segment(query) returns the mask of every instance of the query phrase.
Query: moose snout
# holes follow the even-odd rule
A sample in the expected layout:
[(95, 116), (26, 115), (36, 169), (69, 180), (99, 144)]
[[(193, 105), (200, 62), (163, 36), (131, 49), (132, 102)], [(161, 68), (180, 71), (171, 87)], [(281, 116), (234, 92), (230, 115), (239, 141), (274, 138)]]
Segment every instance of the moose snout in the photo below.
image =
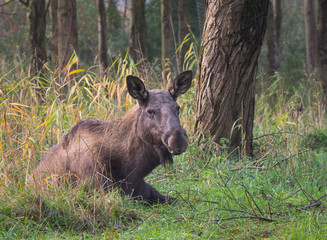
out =
[(163, 141), (166, 146), (168, 150), (171, 154), (178, 155), (186, 151), (186, 150), (188, 146), (188, 138), (186, 132), (182, 127), (178, 128), (171, 129), (168, 134), (165, 134), (164, 141)]

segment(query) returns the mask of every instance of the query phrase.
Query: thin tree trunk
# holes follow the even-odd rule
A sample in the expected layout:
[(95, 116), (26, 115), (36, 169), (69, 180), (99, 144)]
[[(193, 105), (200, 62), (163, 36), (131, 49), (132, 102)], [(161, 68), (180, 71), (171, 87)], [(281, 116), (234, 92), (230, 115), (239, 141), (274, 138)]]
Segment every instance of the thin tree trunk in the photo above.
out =
[[(184, 42), (185, 37), (189, 32), (189, 26), (187, 17), (188, 1), (186, 0), (179, 0), (178, 3), (178, 31), (179, 45), (180, 45)], [(189, 47), (189, 42), (186, 42), (186, 43), (182, 45), (178, 53), (178, 68), (179, 72), (183, 71), (184, 59), (184, 57)]]
[[(77, 28), (76, 0), (58, 0), (58, 13), (57, 17), (58, 23), (58, 54), (59, 68), (61, 72), (59, 77), (59, 81), (61, 88), (62, 97), (66, 96), (67, 90), (67, 83), (69, 79), (67, 75), (68, 71), (75, 67), (76, 66), (67, 66), (68, 62), (74, 51), (77, 52), (78, 35)], [(67, 71), (63, 71), (65, 68)]]
[(45, 0), (30, 0), (28, 8), (28, 14), (27, 14), (29, 30), (29, 34), (30, 56), (30, 71), (31, 75), (36, 75), (42, 68), (43, 64), (47, 61), (46, 50), (45, 36), (46, 26), (46, 17)]
[(104, 0), (97, 0), (98, 14), (98, 29), (99, 59), (99, 64), (100, 76), (103, 77), (105, 76), (108, 65), (107, 45), (106, 28), (107, 30), (106, 16), (106, 12), (104, 2)]
[(128, 2), (129, 1), (125, 0), (124, 7), (123, 16), (122, 27), (125, 28), (126, 24), (127, 14)]
[(277, 31), (276, 22), (272, 0), (270, 0), (269, 3), (268, 13), (267, 22), (267, 26), (265, 38), (267, 47), (267, 72), (269, 76), (272, 76), (278, 71), (279, 67), (279, 53), (277, 37)]
[(316, 67), (317, 53), (316, 55), (317, 47), (317, 37), (316, 32), (317, 34), (316, 23), (316, 12), (315, 1), (309, 0), (304, 0), (305, 21), (306, 37), (306, 55), (308, 72), (311, 73), (313, 72), (315, 67)]
[(167, 77), (169, 73), (170, 71), (171, 73), (171, 60), (173, 49), (173, 38), (171, 22), (171, 11), (170, 0), (161, 0), (161, 37), (162, 41), (161, 42), (162, 58), (162, 62), (164, 81), (167, 82)]
[(318, 18), (317, 25), (318, 53), (317, 51), (318, 59), (318, 78), (320, 81), (322, 85), (324, 91), (325, 97), (326, 102), (327, 100), (327, 0), (318, 0)]
[(145, 9), (145, 0), (131, 0), (131, 11), (132, 17), (130, 34), (129, 41), (129, 51), (130, 55), (134, 61), (135, 62), (139, 62), (143, 60), (147, 57), (146, 38), (146, 32)]
[(50, 4), (51, 20), (51, 35), (49, 45), (50, 50), (51, 60), (52, 61), (54, 66), (58, 66), (58, 17), (57, 19), (58, 13), (58, 0), (50, 0)]
[[(278, 59), (281, 52), (280, 39), (281, 30), (282, 18), (282, 13), (281, 0), (275, 0), (274, 9), (274, 16), (276, 28), (277, 47), (278, 51)], [(280, 59), (279, 61), (279, 66), (280, 64)]]
[(253, 127), (257, 62), (263, 40), (266, 27), (269, 0), (256, 1), (242, 0), (237, 1), (211, 0), (206, 0), (206, 14), (201, 45), (202, 50), (199, 63), (198, 78), (195, 91), (197, 101), (195, 110), (196, 116), (195, 133), (200, 134), (205, 137), (211, 136), (215, 142), (219, 143), (221, 138), (226, 138), (231, 140), (231, 148), (240, 147), (240, 154), (252, 155)]
[(200, 35), (201, 37), (203, 33), (203, 27), (205, 15), (205, 0), (196, 0), (197, 14), (199, 27)]

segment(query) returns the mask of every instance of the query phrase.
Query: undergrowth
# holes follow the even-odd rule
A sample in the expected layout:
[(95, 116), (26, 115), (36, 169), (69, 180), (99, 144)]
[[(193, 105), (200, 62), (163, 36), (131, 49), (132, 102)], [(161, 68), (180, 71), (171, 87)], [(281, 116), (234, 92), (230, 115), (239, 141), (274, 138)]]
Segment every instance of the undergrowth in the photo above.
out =
[[(270, 87), (257, 93), (254, 135), (255, 158), (242, 157), (232, 158), (228, 149), (228, 139), (224, 139), (218, 144), (208, 140), (197, 141), (197, 136), (193, 136), (188, 151), (175, 159), (174, 166), (167, 169), (160, 167), (146, 178), (161, 192), (176, 197), (178, 201), (170, 205), (159, 205), (149, 206), (137, 201), (131, 201), (120, 195), (117, 191), (106, 193), (100, 190), (89, 192), (78, 186), (60, 186), (39, 190), (30, 187), (26, 182), (28, 176), (38, 163), (43, 152), (60, 141), (70, 128), (83, 119), (90, 118), (108, 120), (122, 116), (134, 103), (126, 92), (125, 76), (129, 74), (141, 75), (148, 88), (163, 88), (160, 73), (151, 67), (141, 74), (137, 71), (137, 66), (126, 57), (114, 61), (106, 78), (100, 78), (92, 69), (78, 69), (69, 73), (70, 79), (66, 100), (59, 97), (61, 91), (56, 82), (58, 73), (48, 67), (38, 76), (30, 77), (25, 66), (18, 61), (0, 70), (0, 127), (0, 239), (27, 238), (64, 238), (175, 239), (244, 239), (257, 238), (286, 239), (324, 239), (327, 235), (326, 201), (327, 197), (327, 171), (325, 162), (327, 158), (327, 137), (326, 115), (322, 107), (319, 84), (310, 79), (303, 80), (297, 89), (286, 91), (282, 86), (283, 81), (278, 75)], [(181, 123), (191, 136), (194, 123), (194, 88), (178, 100), (182, 108)], [(78, 59), (74, 57), (71, 62), (76, 63)], [(193, 63), (195, 57), (189, 57)]]

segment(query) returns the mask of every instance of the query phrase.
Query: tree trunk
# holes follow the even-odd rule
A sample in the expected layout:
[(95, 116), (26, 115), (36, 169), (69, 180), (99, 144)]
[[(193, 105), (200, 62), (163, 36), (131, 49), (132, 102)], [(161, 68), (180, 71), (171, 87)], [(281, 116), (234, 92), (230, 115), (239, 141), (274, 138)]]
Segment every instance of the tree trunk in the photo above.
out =
[(109, 37), (110, 39), (115, 36), (116, 33), (117, 35), (117, 30), (119, 30), (124, 27), (124, 25), (122, 19), (120, 15), (120, 11), (117, 9), (117, 5), (116, 0), (109, 0), (108, 3), (107, 15), (108, 19), (108, 29)]
[(325, 96), (325, 100), (327, 101), (327, 0), (318, 0), (318, 18), (317, 25), (318, 53), (318, 65), (318, 77), (322, 84)]
[(167, 84), (167, 77), (168, 75), (171, 71), (171, 59), (173, 52), (173, 38), (171, 20), (171, 11), (170, 0), (161, 0), (161, 37), (162, 41), (161, 42), (162, 60), (163, 74), (164, 80)]
[(246, 0), (233, 1), (215, 0), (206, 0), (206, 14), (201, 45), (202, 50), (199, 63), (198, 81), (196, 81), (196, 87), (195, 92), (197, 101), (195, 109), (196, 113), (196, 117), (195, 132), (205, 137), (211, 136), (215, 142), (219, 143), (221, 138), (225, 138), (230, 139), (231, 148), (241, 147), (239, 153), (247, 155), (252, 155), (253, 127), (255, 95), (254, 91), (256, 79), (257, 61), (263, 40), (266, 27), (269, 0), (254, 1)]
[(126, 26), (127, 12), (128, 4), (128, 0), (125, 0), (124, 7), (123, 15), (122, 20), (122, 26), (124, 30)]
[[(185, 37), (189, 32), (189, 26), (187, 18), (188, 1), (184, 0), (178, 0), (178, 33), (179, 45), (183, 43)], [(189, 47), (189, 42), (187, 42), (180, 46), (180, 48), (180, 49), (178, 53), (178, 59), (177, 64), (178, 62), (178, 68), (179, 72), (182, 72), (183, 70), (184, 61), (184, 57)]]
[(203, 33), (203, 29), (205, 10), (205, 5), (204, 1), (206, 0), (196, 0), (197, 13), (199, 28), (200, 35), (201, 37)]
[(131, 15), (132, 13), (131, 27), (129, 39), (129, 51), (130, 55), (134, 61), (135, 62), (139, 62), (143, 60), (147, 57), (146, 38), (146, 32), (145, 9), (145, 0), (131, 0)]
[(30, 71), (31, 75), (36, 75), (42, 68), (43, 64), (47, 61), (46, 52), (45, 34), (46, 28), (46, 21), (45, 0), (30, 0), (28, 8), (28, 14), (27, 14), (29, 30), (29, 34), (30, 56)]
[(51, 35), (49, 45), (50, 50), (51, 60), (52, 61), (54, 66), (58, 66), (58, 17), (57, 19), (58, 13), (58, 0), (50, 0), (51, 21)]
[(107, 45), (106, 28), (107, 30), (106, 15), (106, 11), (104, 3), (104, 0), (97, 0), (98, 14), (98, 33), (99, 63), (100, 76), (103, 77), (105, 76), (107, 67), (108, 67)]
[[(281, 52), (280, 39), (281, 27), (282, 19), (282, 15), (281, 0), (275, 0), (274, 9), (274, 14), (276, 29), (277, 45), (278, 55), (278, 59)], [(280, 59), (279, 61), (279, 66), (280, 64)]]
[[(58, 13), (57, 17), (58, 23), (58, 58), (59, 68), (61, 72), (59, 77), (59, 81), (61, 88), (61, 92), (64, 96), (67, 92), (67, 84), (68, 80), (67, 73), (70, 69), (74, 68), (76, 66), (71, 66), (67, 65), (70, 58), (74, 52), (77, 52), (78, 39), (77, 24), (76, 4), (76, 0), (58, 0)], [(65, 69), (66, 71), (61, 71)]]
[(267, 22), (267, 26), (265, 38), (267, 47), (267, 72), (269, 76), (272, 76), (278, 71), (279, 67), (279, 52), (278, 48), (276, 19), (275, 18), (273, 4), (271, 0), (269, 2), (268, 13)]
[(308, 72), (311, 73), (313, 72), (315, 67), (316, 67), (317, 55), (316, 53), (317, 49), (317, 37), (316, 32), (317, 34), (316, 23), (316, 12), (315, 1), (309, 0), (304, 0), (304, 10), (306, 37), (306, 55)]

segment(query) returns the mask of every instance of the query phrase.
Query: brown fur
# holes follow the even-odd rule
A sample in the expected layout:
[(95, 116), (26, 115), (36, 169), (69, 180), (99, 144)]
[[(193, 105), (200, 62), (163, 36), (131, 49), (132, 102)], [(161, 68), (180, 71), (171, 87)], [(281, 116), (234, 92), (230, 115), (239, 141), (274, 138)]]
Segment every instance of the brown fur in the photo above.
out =
[(185, 130), (180, 126), (178, 118), (178, 106), (175, 101), (177, 97), (188, 90), (192, 77), (192, 73), (188, 71), (180, 74), (174, 81), (179, 81), (169, 91), (159, 90), (146, 91), (143, 84), (138, 78), (129, 75), (127, 79), (129, 93), (140, 103), (129, 110), (123, 118), (110, 121), (90, 120), (84, 120), (75, 125), (65, 137), (61, 143), (52, 147), (43, 155), (39, 164), (29, 180), (37, 184), (45, 177), (56, 175), (62, 176), (69, 175), (72, 180), (79, 179), (93, 187), (104, 187), (109, 190), (111, 186), (119, 186), (125, 194), (133, 197), (151, 201), (166, 201), (167, 199), (151, 186), (144, 181), (144, 177), (161, 163), (172, 162), (172, 154), (179, 154), (185, 151), (187, 147), (187, 138)]

